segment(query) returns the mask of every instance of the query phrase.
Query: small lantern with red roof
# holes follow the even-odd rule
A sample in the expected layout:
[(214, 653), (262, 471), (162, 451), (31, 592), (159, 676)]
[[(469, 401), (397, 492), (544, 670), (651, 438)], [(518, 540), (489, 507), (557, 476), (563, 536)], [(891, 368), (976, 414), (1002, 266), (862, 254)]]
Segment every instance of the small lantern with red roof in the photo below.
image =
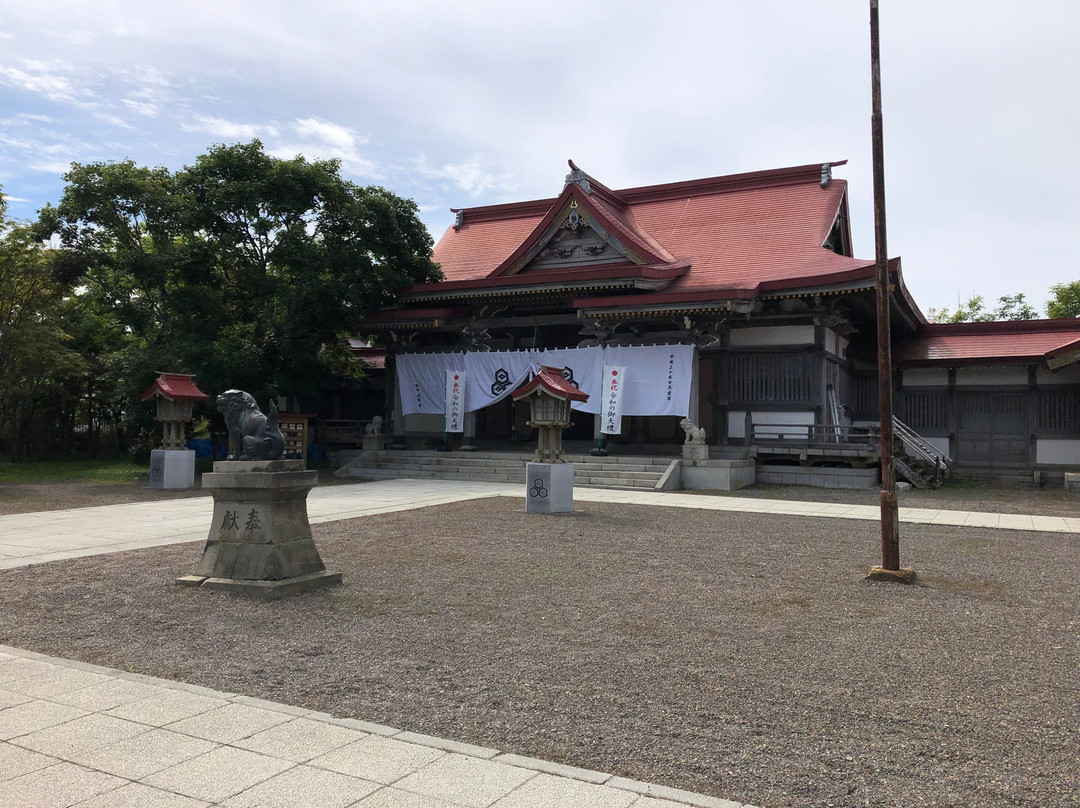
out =
[(162, 373), (141, 396), (142, 400), (156, 399), (157, 411), (156, 419), (164, 424), (164, 432), (161, 450), (181, 450), (186, 448), (185, 433), (185, 424), (192, 420), (194, 402), (208, 400), (209, 396), (201, 391), (194, 382), (192, 375), (172, 373)]
[(575, 401), (584, 402), (590, 397), (578, 389), (565, 378), (560, 367), (542, 366), (532, 379), (512, 393), (513, 401), (529, 400), (532, 418), (527, 425), (537, 427), (539, 435), (538, 441), (537, 462), (550, 463), (562, 463), (562, 430), (570, 424), (571, 403)]

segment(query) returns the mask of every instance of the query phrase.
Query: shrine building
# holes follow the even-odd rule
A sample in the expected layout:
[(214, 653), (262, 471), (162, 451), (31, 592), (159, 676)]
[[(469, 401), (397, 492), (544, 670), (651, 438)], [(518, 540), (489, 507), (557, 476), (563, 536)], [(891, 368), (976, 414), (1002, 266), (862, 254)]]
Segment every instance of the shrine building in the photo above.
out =
[[(877, 412), (875, 263), (853, 255), (846, 180), (832, 176), (840, 161), (612, 191), (573, 163), (557, 198), (461, 209), (433, 252), (445, 279), (414, 286), (393, 306), (370, 317), (367, 328), (387, 350), (387, 418), (394, 444), (511, 449), (532, 440), (526, 408), (515, 406), (510, 394), (540, 365), (561, 367), (568, 382), (588, 394), (563, 438), (612, 453), (678, 451), (684, 417), (705, 430), (712, 455), (755, 459), (759, 473), (816, 466), (862, 468), (873, 474)], [(1080, 319), (929, 325), (905, 286), (900, 258), (889, 261), (896, 419), (911, 477), (932, 474), (934, 464), (976, 474), (1057, 474), (1080, 467)], [(601, 369), (626, 368), (619, 434), (600, 436)], [(464, 433), (444, 435), (444, 371), (466, 373)]]

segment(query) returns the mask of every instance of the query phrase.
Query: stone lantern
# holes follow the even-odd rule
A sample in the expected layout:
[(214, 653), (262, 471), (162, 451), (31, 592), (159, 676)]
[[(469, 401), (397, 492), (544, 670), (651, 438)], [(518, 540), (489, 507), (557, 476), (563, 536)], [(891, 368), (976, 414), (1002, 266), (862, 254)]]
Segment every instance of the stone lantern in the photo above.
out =
[(589, 396), (576, 388), (562, 374), (561, 368), (542, 366), (533, 378), (512, 394), (514, 401), (528, 400), (532, 417), (527, 424), (538, 429), (538, 448), (535, 461), (527, 464), (527, 511), (544, 512), (571, 512), (573, 505), (573, 465), (562, 460), (562, 430), (570, 424), (571, 402), (586, 402)]
[(194, 402), (210, 399), (195, 384), (191, 375), (168, 373), (162, 373), (141, 396), (143, 401), (155, 399), (157, 410), (156, 419), (163, 423), (163, 441), (160, 448), (152, 451), (151, 456), (150, 487), (155, 488), (190, 488), (194, 486), (194, 452), (186, 448), (185, 437), (185, 427), (192, 419)]

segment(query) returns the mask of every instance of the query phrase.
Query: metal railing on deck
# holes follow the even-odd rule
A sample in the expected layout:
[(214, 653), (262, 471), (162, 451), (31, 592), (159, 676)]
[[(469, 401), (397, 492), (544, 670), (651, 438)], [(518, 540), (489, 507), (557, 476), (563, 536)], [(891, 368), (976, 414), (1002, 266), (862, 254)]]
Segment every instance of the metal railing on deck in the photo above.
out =
[(750, 443), (817, 447), (826, 448), (841, 445), (872, 446), (880, 443), (880, 428), (876, 425), (789, 424), (748, 423), (746, 427), (746, 434)]

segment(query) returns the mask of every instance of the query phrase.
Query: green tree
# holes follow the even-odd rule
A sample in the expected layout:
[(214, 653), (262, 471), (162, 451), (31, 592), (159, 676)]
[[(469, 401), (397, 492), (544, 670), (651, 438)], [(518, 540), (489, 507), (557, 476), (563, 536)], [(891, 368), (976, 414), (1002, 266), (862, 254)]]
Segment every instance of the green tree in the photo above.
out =
[(939, 323), (989, 322), (989, 321), (1038, 319), (1038, 312), (1028, 304), (1024, 293), (1017, 293), (1010, 295), (1004, 295), (999, 298), (997, 305), (993, 311), (988, 311), (982, 295), (972, 295), (966, 303), (959, 303), (955, 312), (946, 307), (937, 308), (933, 307), (928, 308), (926, 316), (930, 322)]
[(1050, 287), (1052, 297), (1048, 302), (1046, 308), (1047, 316), (1051, 318), (1071, 318), (1080, 317), (1080, 280), (1056, 284)]
[(6, 219), (6, 206), (0, 194), (0, 369), (0, 442), (16, 461), (34, 449), (43, 451), (56, 444), (58, 413), (72, 411), (78, 404), (71, 388), (85, 373), (85, 364), (64, 328), (65, 287), (55, 282), (48, 271), (47, 253), (28, 226)]
[(1029, 320), (1038, 318), (1038, 311), (1028, 304), (1024, 293), (1016, 293), (1014, 294), (1001, 296), (998, 301), (998, 305), (994, 311), (994, 320)]
[(994, 315), (986, 311), (983, 295), (972, 295), (966, 303), (958, 303), (956, 311), (951, 311), (948, 306), (939, 308), (931, 307), (927, 309), (926, 317), (932, 323), (943, 323), (982, 322), (994, 320)]
[(61, 246), (52, 266), (58, 279), (87, 286), (102, 300), (103, 311), (128, 329), (133, 342), (128, 354), (132, 391), (150, 381), (155, 370), (184, 370), (197, 373), (204, 388), (242, 387), (262, 399), (269, 394), (299, 394), (316, 391), (328, 372), (359, 373), (351, 363), (343, 362), (345, 336), (359, 328), (364, 314), (387, 304), (412, 284), (440, 277), (430, 258), (432, 243), (414, 204), (378, 187), (360, 187), (341, 178), (338, 161), (285, 160), (267, 155), (258, 140), (245, 144), (214, 147), (180, 172), (138, 166), (130, 161), (72, 166), (61, 202), (42, 210), (37, 235), (58, 235)]

